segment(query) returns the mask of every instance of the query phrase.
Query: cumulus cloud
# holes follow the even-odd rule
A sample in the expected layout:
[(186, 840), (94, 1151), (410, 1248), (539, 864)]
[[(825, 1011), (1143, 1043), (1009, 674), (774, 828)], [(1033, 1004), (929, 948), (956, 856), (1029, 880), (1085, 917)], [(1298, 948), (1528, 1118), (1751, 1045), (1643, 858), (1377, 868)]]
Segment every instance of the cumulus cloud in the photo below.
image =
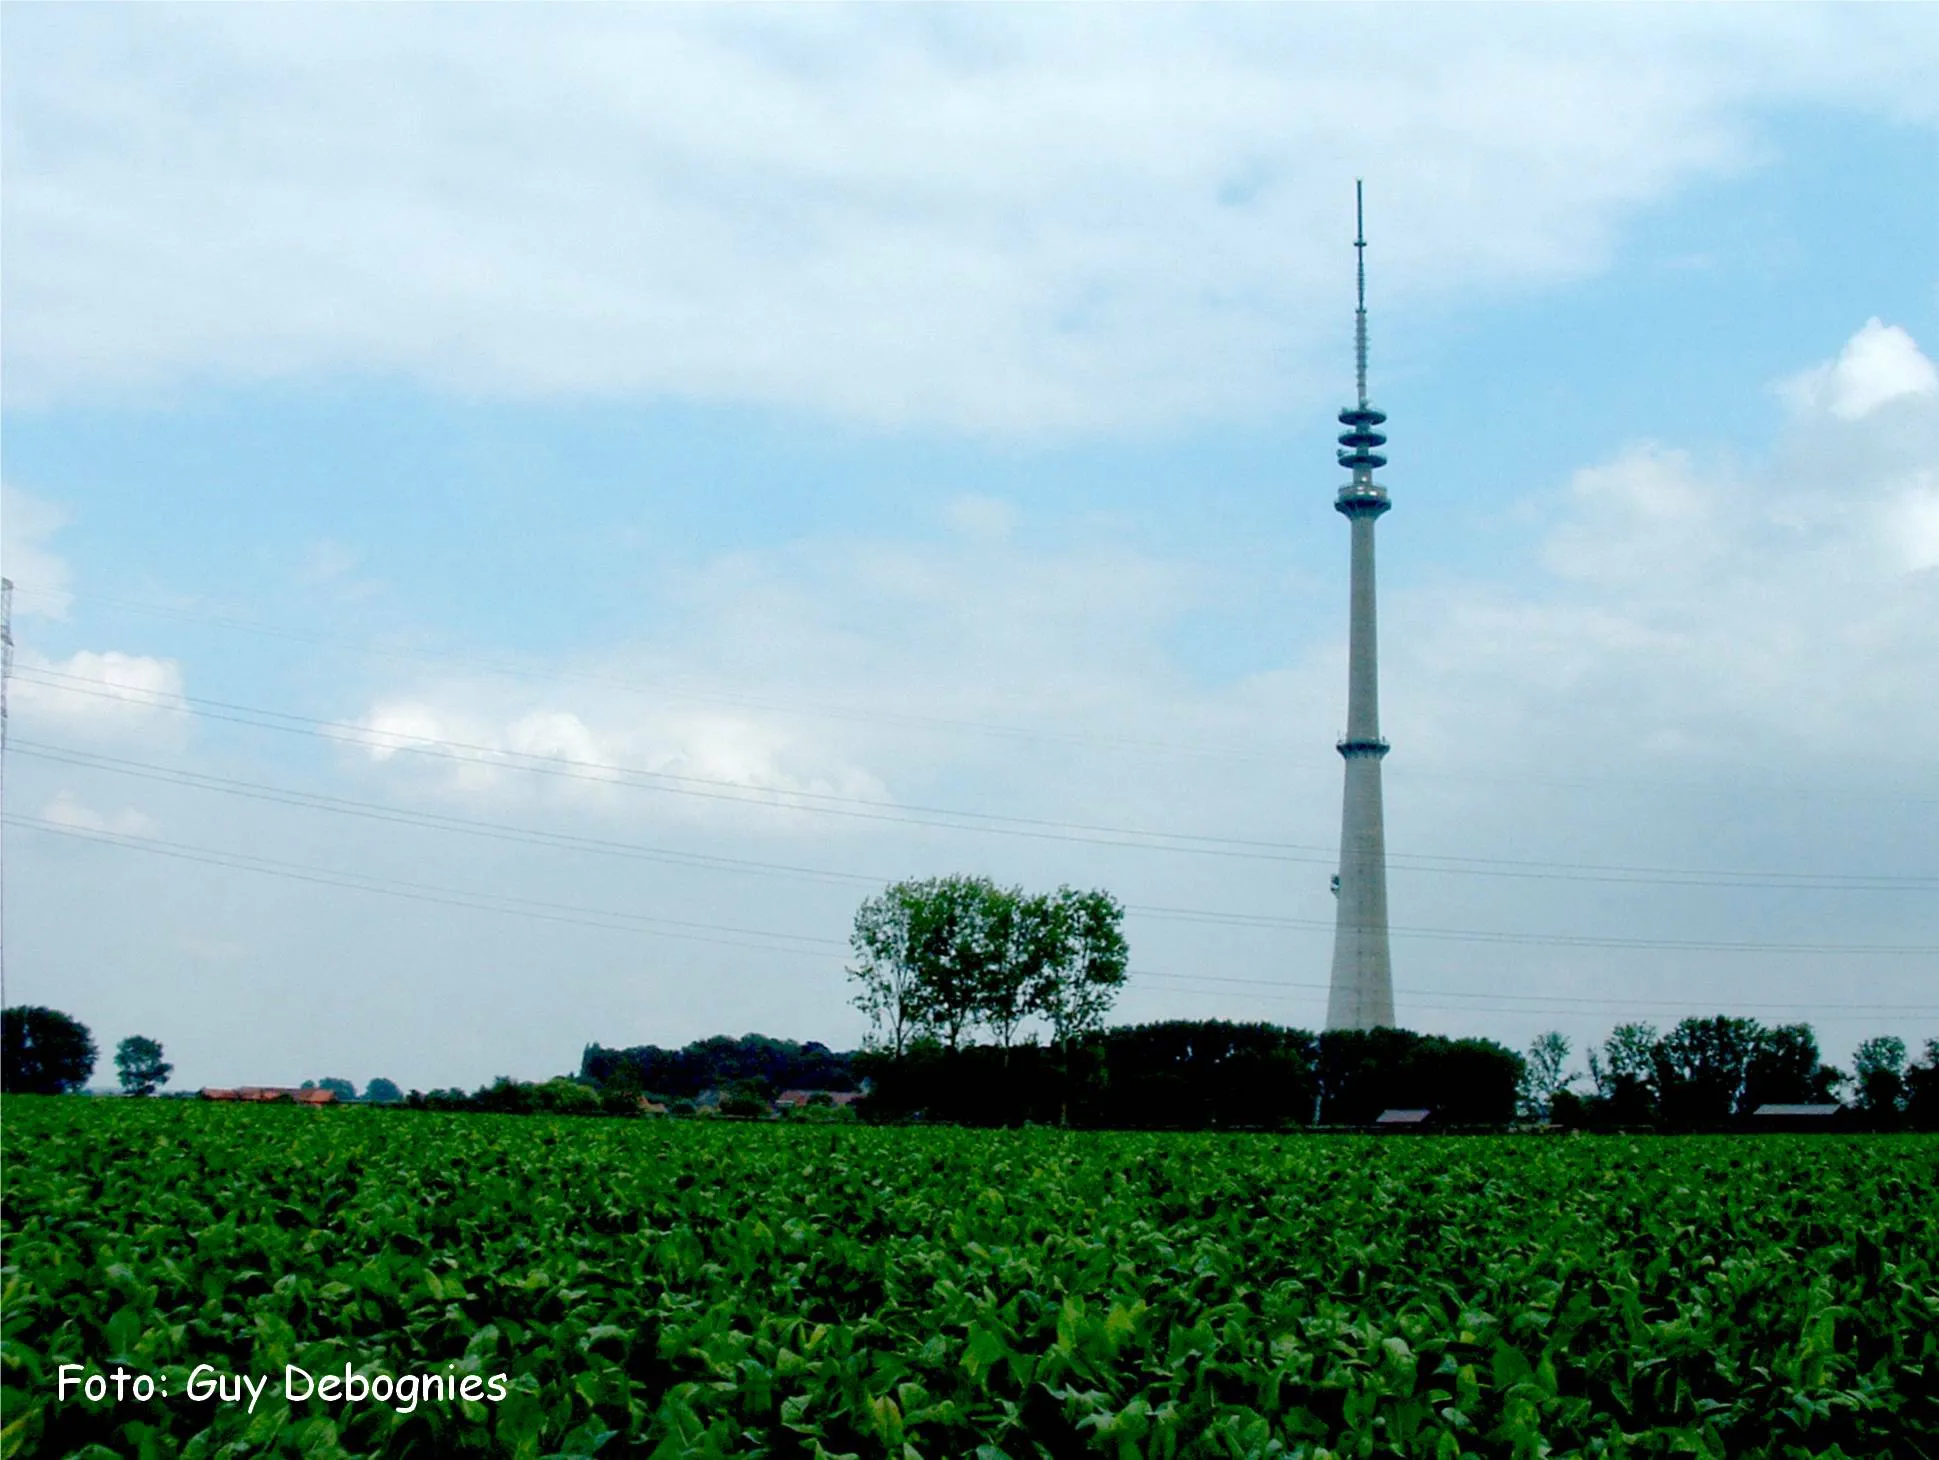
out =
[[(580, 806), (636, 816), (642, 793), (660, 793), (659, 805), (679, 820), (732, 818), (745, 807), (786, 806), (802, 794), (887, 800), (883, 785), (830, 746), (811, 744), (776, 717), (711, 710), (641, 709), (608, 691), (586, 691), (578, 707), (522, 706), (499, 685), (450, 682), (420, 690), (415, 698), (380, 700), (341, 739), (362, 749), (371, 761), (413, 778), (413, 783), (464, 798), (497, 803)], [(752, 799), (735, 795), (741, 790), (763, 793)]]
[[(1927, 387), (1932, 368), (1906, 333), (1871, 320), (1853, 335), (1833, 364), (1813, 373), (1814, 409), (1800, 415), (1764, 462), (1700, 463), (1684, 452), (1643, 444), (1575, 475), (1553, 502), (1542, 560), (1553, 576), (1537, 593), (1475, 588), (1418, 612), (1421, 650), (1399, 674), (1431, 692), (1471, 746), (1497, 736), (1575, 763), (1636, 764), (1692, 753), (1711, 766), (1734, 759), (1796, 774), (1842, 757), (1883, 725), (1939, 724), (1939, 584), (1924, 570), (1939, 561), (1939, 393)], [(1857, 430), (1851, 423), (1890, 400), (1906, 412), (1890, 434)], [(1938, 771), (1931, 752), (1894, 736), (1891, 763)]]
[(61, 732), (113, 737), (142, 732), (155, 725), (172, 723), (177, 714), (186, 710), (181, 666), (176, 660), (112, 651), (79, 651), (58, 661), (25, 647), (18, 652), (11, 696), (25, 727), (45, 724)]
[(1836, 359), (1792, 378), (1781, 389), (1799, 409), (1826, 411), (1844, 422), (1862, 419), (1886, 404), (1906, 398), (1939, 394), (1939, 369), (1922, 353), (1912, 336), (1899, 325), (1886, 325), (1874, 316), (1848, 341)]
[(0, 574), (14, 581), (16, 591), (15, 612), (22, 617), (64, 618), (71, 603), (68, 563), (50, 548), (49, 541), (68, 520), (66, 514), (56, 506), (10, 485), (0, 485)]
[(1637, 14), (1590, 10), (1500, 12), (1482, 27), (1460, 11), (1203, 8), (884, 10), (681, 9), (113, 8), (41, 8), (15, 15), (5, 58), (6, 378), (16, 404), (220, 379), (368, 370), (455, 391), (536, 396), (578, 393), (775, 404), (866, 420), (1009, 434), (1153, 427), (1260, 413), (1294, 397), (1316, 353), (1337, 360), (1350, 182), (1367, 173), (1382, 307), (1524, 287), (1596, 267), (1628, 212), (1686, 182), (1750, 164), (1754, 116), (1771, 106), (1833, 98), (1928, 124), (1935, 30), (1916, 9)]
[(1018, 514), (1014, 505), (1002, 499), (979, 494), (964, 494), (951, 499), (944, 507), (944, 520), (951, 530), (967, 536), (986, 539), (1003, 539), (1014, 530)]
[(1907, 487), (1893, 504), (1889, 519), (1890, 538), (1900, 546), (1905, 569), (1911, 573), (1939, 567), (1939, 484), (1935, 484), (1935, 473), (1927, 472), (1922, 484)]
[(360, 557), (337, 541), (325, 539), (311, 545), (297, 574), (298, 581), (310, 587), (325, 589), (341, 601), (357, 601), (371, 598), (382, 592), (382, 583), (359, 575)]
[(103, 832), (115, 835), (141, 838), (156, 836), (160, 826), (151, 817), (134, 807), (125, 807), (110, 813), (103, 813), (81, 803), (68, 791), (62, 790), (42, 809), (41, 819), (57, 826), (85, 832)]

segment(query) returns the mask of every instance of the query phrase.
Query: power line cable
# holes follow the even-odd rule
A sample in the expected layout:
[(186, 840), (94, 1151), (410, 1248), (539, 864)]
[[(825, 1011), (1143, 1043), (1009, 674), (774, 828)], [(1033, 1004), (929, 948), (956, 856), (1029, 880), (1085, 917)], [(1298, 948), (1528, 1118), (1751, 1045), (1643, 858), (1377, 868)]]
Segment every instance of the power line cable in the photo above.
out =
[(1191, 745), (1129, 737), (1053, 730), (950, 717), (922, 716), (901, 712), (806, 704), (731, 691), (701, 690), (554, 667), (515, 664), (471, 654), (407, 649), (216, 614), (201, 613), (106, 596), (69, 594), (65, 596), (165, 620), (206, 624), (233, 631), (346, 650), (374, 657), (433, 664), (452, 664), (511, 679), (581, 683), (643, 695), (774, 711), (798, 716), (872, 725), (889, 724), (932, 731), (967, 732), (1007, 739), (1111, 745), (1197, 757), (1272, 762), (1283, 759), (1268, 752)]
[[(1581, 1005), (1603, 1010), (1623, 1007), (1717, 1009), (1717, 1000), (1514, 993), (1500, 990), (1468, 991), (1416, 987), (1396, 990), (1413, 998), (1443, 998), (1476, 1001), (1508, 1000), (1539, 1005), (1542, 1011), (1567, 1012), (1563, 1006)], [(1191, 974), (1149, 969), (1132, 969), (1134, 976), (1282, 991), (1294, 989), (1325, 993), (1329, 984), (1291, 980), (1266, 980), (1224, 975)], [(1848, 1000), (1799, 1002), (1753, 999), (1759, 1008), (1809, 1011), (1834, 1007), (1864, 1013), (1939, 1013), (1939, 1004), (1855, 1003)]]
[[(504, 894), (487, 894), (392, 879), (371, 878), (272, 859), (44, 819), (9, 814), (5, 824), (183, 860), (415, 901), (537, 918), (544, 920), (771, 951), (811, 952), (824, 948), (846, 949), (846, 943), (822, 937), (568, 905)], [(705, 935), (737, 934), (741, 942)], [(749, 938), (774, 940), (768, 943), (744, 941)]]
[[(1409, 1010), (1464, 1014), (1581, 1016), (1599, 1013), (1606, 1017), (1621, 1019), (1648, 1012), (1649, 1005), (1640, 1010), (1564, 1008), (1528, 1006), (1514, 1007), (1485, 1007), (1469, 1004), (1441, 1003), (1408, 990), (1396, 989), (1397, 995), (1405, 995)], [(1874, 1024), (1890, 1018), (1915, 1018), (1931, 1012), (1928, 1005), (1854, 1012), (1844, 1004), (1813, 1005), (1810, 1023)], [(1279, 1005), (1319, 1006), (1319, 998), (1255, 993), (1229, 988), (1194, 988), (1195, 995), (1240, 999), (1254, 1007), (1263, 1002)], [(1140, 981), (1159, 979), (1178, 976), (1147, 973)], [(1697, 1006), (1715, 1012), (1714, 1003)], [(1165, 992), (1183, 992), (1161, 984)]]
[[(1191, 756), (1268, 763), (1287, 770), (1285, 752), (1251, 751), (1090, 733), (1059, 731), (958, 718), (911, 715), (905, 712), (814, 705), (730, 691), (693, 689), (554, 667), (512, 663), (458, 652), (408, 649), (252, 620), (96, 594), (59, 593), (23, 585), (18, 590), (29, 597), (82, 601), (175, 622), (208, 624), (218, 628), (351, 651), (373, 657), (475, 668), (508, 679), (585, 683), (640, 694), (777, 711), (781, 713), (873, 725), (892, 724), (937, 731), (965, 731), (1004, 738), (1122, 746)], [(1790, 783), (1738, 783), (1722, 787), (1713, 778), (1701, 781), (1592, 775), (1558, 776), (1528, 772), (1434, 771), (1401, 765), (1389, 773), (1401, 779), (1497, 784), (1622, 788), (1640, 786), (1684, 792), (1753, 792), (1763, 795), (1849, 798), (1850, 789), (1819, 790)], [(1939, 799), (1900, 787), (1875, 791), (1896, 801), (1939, 805)]]
[[(422, 903), (745, 949), (820, 957), (846, 946), (832, 939), (552, 903), (538, 900), (339, 873), (306, 865), (21, 816), (8, 816), (5, 823), (38, 831), (179, 860)], [(1401, 989), (1419, 1008), (1505, 1012), (1594, 1012), (1589, 1008), (1557, 1009), (1558, 996)], [(1323, 985), (1134, 969), (1135, 978), (1192, 986), (1213, 985), (1202, 992), (1295, 1002), (1290, 989), (1320, 989)], [(1838, 1008), (1858, 1017), (1933, 1012), (1938, 1006), (1855, 1005), (1843, 1002), (1834, 1005), (1764, 1004), (1767, 1008), (1807, 1009)], [(1621, 1002), (1648, 1008), (1686, 1005), (1686, 1001), (1611, 1000), (1600, 1003), (1604, 1011)], [(1441, 998), (1527, 1001), (1514, 1005), (1435, 1004)], [(1570, 1005), (1597, 1002), (1568, 998)], [(1687, 1003), (1687, 1007), (1711, 1007), (1706, 1003)], [(1268, 991), (1249, 995), (1249, 987)]]
[[(186, 771), (26, 742), (19, 747), (28, 755), (53, 762), (100, 769), (276, 804), (566, 850), (637, 858), (735, 873), (751, 872), (854, 885), (885, 885), (890, 879), (866, 874), (680, 852), (636, 844), (381, 806), (372, 803)], [(1712, 940), (1616, 938), (1515, 933), (1497, 930), (1426, 928), (1401, 925), (1392, 930), (1396, 936), (1426, 940), (1686, 951), (1797, 954), (1921, 954), (1939, 951), (1906, 946), (1781, 944)], [(1140, 918), (1237, 926), (1271, 932), (1331, 933), (1331, 921), (1128, 903), (1126, 911)], [(1277, 988), (1297, 985), (1207, 975), (1206, 980)], [(1527, 999), (1541, 996), (1502, 994), (1500, 998)], [(1644, 1007), (1660, 1007), (1661, 1000), (1642, 1001)]]
[(263, 802), (557, 849), (633, 858), (706, 869), (790, 876), (815, 881), (879, 886), (892, 879), (798, 865), (722, 856), (454, 816), (449, 814), (387, 806), (378, 803), (219, 776), (18, 740), (17, 752), (48, 763), (69, 765)]
[[(353, 724), (213, 699), (125, 691), (82, 677), (36, 668), (24, 677), (60, 690), (249, 726), (447, 760), (758, 806), (888, 822), (1119, 847), (1331, 866), (1338, 860), (1334, 850), (1311, 845), (1027, 818), (953, 808), (910, 805), (787, 788), (758, 786), (599, 762), (573, 760)], [(1939, 887), (1939, 877), (1731, 871), (1477, 858), (1390, 853), (1389, 864), (1401, 870), (1552, 880), (1659, 883), (1688, 886), (1750, 886), (1899, 891)]]
[[(22, 677), (70, 693), (285, 733), (312, 735), (342, 743), (449, 760), (471, 766), (481, 765), (763, 807), (890, 822), (1145, 849), (1308, 862), (1324, 859), (1285, 855), (1263, 850), (1290, 844), (1060, 822), (969, 810), (908, 805), (792, 788), (763, 786), (552, 756), (370, 727), (206, 698), (125, 691), (84, 677), (35, 668)], [(1194, 843), (1169, 847), (1162, 842)]]
[[(863, 885), (882, 885), (896, 879), (880, 875), (696, 853), (472, 819), (219, 776), (32, 741), (14, 741), (16, 750), (30, 758), (274, 803), (574, 850), (583, 850), (734, 871), (749, 871)], [(1132, 910), (1163, 918), (1237, 926), (1333, 928), (1333, 922), (1207, 909), (1140, 905)], [(1922, 879), (1867, 882), (1833, 876), (1822, 883), (1730, 881), (1721, 885), (1845, 891), (1923, 891)], [(1664, 876), (1664, 885), (1720, 885), (1716, 881), (1692, 884)], [(1641, 878), (1625, 877), (1612, 880), (1637, 881)]]

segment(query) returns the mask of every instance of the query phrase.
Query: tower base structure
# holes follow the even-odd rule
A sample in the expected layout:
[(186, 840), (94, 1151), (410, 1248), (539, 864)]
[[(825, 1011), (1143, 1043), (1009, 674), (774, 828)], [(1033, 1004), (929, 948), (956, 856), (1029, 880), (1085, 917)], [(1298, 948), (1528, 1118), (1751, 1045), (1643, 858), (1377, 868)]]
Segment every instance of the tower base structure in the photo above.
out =
[(1346, 764), (1336, 926), (1326, 1023), (1326, 1029), (1368, 1029), (1395, 1025), (1385, 877), (1384, 830), (1381, 760), (1389, 747), (1381, 740), (1367, 741), (1344, 741), (1339, 745)]

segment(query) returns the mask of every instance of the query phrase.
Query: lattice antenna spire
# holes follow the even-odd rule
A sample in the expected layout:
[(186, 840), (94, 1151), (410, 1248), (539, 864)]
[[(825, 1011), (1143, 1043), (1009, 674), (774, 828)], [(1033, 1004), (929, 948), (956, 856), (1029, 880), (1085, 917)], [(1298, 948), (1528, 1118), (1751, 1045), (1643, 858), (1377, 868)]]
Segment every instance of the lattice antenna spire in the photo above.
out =
[(1388, 438), (1376, 429), (1387, 417), (1369, 404), (1367, 378), (1368, 366), (1363, 183), (1356, 179), (1356, 252), (1357, 302), (1355, 328), (1357, 405), (1339, 412), (1338, 420), (1349, 429), (1338, 437), (1341, 448), (1336, 454), (1339, 464), (1351, 470), (1353, 479), (1341, 492), (1385, 502), (1384, 491), (1373, 482), (1372, 472), (1386, 465), (1386, 457), (1378, 452)]
[(1356, 238), (1355, 242), (1357, 270), (1356, 351), (1356, 372), (1358, 403), (1363, 410), (1368, 406), (1367, 372), (1366, 289), (1363, 184), (1362, 180), (1356, 179)]

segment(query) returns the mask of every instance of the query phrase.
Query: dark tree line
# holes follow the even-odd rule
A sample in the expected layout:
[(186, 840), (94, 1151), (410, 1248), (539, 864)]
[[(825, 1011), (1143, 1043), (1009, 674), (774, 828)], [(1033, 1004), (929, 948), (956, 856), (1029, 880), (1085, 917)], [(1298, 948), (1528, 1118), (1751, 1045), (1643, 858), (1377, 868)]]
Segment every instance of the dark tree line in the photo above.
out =
[(865, 1118), (922, 1118), (974, 1125), (1005, 1125), (1030, 1121), (1100, 1127), (1269, 1129), (1314, 1125), (1365, 1125), (1390, 1108), (1428, 1109), (1440, 1127), (1500, 1125), (1513, 1119), (1524, 1066), (1521, 1056), (1490, 1040), (1448, 1038), (1393, 1029), (1314, 1033), (1263, 1023), (1171, 1021), (1088, 1032), (1066, 1051), (1056, 1048), (971, 1046), (952, 1051), (936, 1043), (916, 1044), (899, 1059), (886, 1051), (865, 1052), (857, 1060), (874, 1086), (864, 1109)]
[(1061, 887), (1052, 892), (1030, 893), (980, 877), (956, 875), (896, 882), (859, 906), (852, 931), (854, 1004), (871, 1019), (871, 1045), (896, 1059), (923, 1040), (956, 1053), (979, 1028), (1003, 1051), (1013, 1047), (1022, 1033), (1039, 1029), (1066, 1054), (1074, 1041), (1099, 1029), (1127, 974), (1128, 951), (1122, 929), (1123, 908), (1109, 892)]
[(582, 1054), (580, 1077), (604, 1090), (624, 1090), (666, 1099), (691, 1099), (710, 1089), (742, 1088), (771, 1095), (789, 1089), (849, 1092), (859, 1088), (852, 1057), (814, 1041), (802, 1043), (751, 1033), (737, 1039), (719, 1035), (674, 1049), (649, 1045), (618, 1049), (589, 1044)]
[(1854, 1076), (1822, 1061), (1813, 1029), (1807, 1023), (1766, 1026), (1754, 1019), (1718, 1015), (1687, 1018), (1663, 1035), (1647, 1022), (1619, 1025), (1587, 1058), (1594, 1094), (1584, 1097), (1567, 1088), (1567, 1076), (1551, 1092), (1547, 1104), (1553, 1118), (1563, 1124), (1649, 1126), (1674, 1129), (1722, 1128), (1749, 1118), (1765, 1105), (1844, 1105), (1867, 1126), (1939, 1129), (1939, 1039), (1927, 1042), (1923, 1063), (1907, 1066), (1904, 1042), (1896, 1037), (1870, 1038), (1857, 1047)]
[[(0, 1012), (0, 1089), (8, 1093), (61, 1094), (83, 1090), (97, 1065), (98, 1051), (88, 1027), (63, 1012), (40, 1006), (12, 1006)], [(174, 1067), (163, 1059), (163, 1045), (147, 1036), (135, 1035), (121, 1040), (113, 1058), (124, 1095), (151, 1096), (169, 1079)]]

